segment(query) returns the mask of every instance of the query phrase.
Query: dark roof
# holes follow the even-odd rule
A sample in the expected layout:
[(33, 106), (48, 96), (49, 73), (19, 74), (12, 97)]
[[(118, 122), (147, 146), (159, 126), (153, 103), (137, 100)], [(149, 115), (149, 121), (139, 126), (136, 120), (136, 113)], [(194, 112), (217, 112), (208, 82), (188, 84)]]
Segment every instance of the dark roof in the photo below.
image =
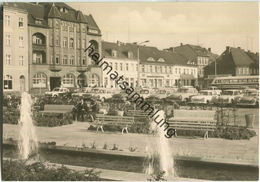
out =
[(255, 63), (243, 49), (239, 48), (235, 48), (231, 47), (230, 50), (230, 52), (225, 51), (225, 55), (226, 53), (230, 53), (232, 57), (232, 59), (235, 65), (238, 66), (250, 66), (250, 65)]
[(255, 53), (248, 51), (244, 53), (246, 53), (256, 64), (259, 64), (259, 53)]
[(209, 52), (207, 49), (197, 45), (185, 44), (186, 45), (182, 45), (175, 47), (174, 46), (174, 51), (181, 54), (187, 58), (188, 60), (192, 61), (196, 61), (198, 56), (206, 57), (210, 57), (208, 58), (213, 59), (215, 54), (213, 56), (212, 54), (214, 53)]
[[(80, 23), (84, 23), (88, 24), (89, 27), (98, 31), (98, 34), (102, 34), (92, 15), (83, 15), (83, 13), (74, 9), (65, 3), (61, 2), (57, 2), (53, 3), (49, 2), (33, 3), (17, 3), (13, 2), (11, 3), (5, 3), (5, 6), (12, 7), (25, 10), (28, 12), (28, 24), (32, 26), (41, 26), (48, 27), (48, 18), (57, 18), (61, 19), (65, 21)], [(42, 25), (35, 24), (35, 19), (43, 20), (43, 21)]]
[[(171, 52), (172, 51), (159, 50), (159, 49), (155, 47), (145, 46), (140, 46), (139, 49), (139, 55), (140, 61), (141, 63), (158, 64), (158, 63), (163, 64), (167, 64), (174, 65), (172, 64), (181, 65), (187, 65), (187, 59), (183, 56), (177, 53)], [(115, 58), (113, 57), (112, 56), (112, 50), (118, 51), (117, 52), (117, 59), (128, 59), (128, 52), (132, 52), (134, 57), (132, 58), (137, 59), (137, 46), (136, 44), (124, 43), (117, 42), (117, 43), (102, 41), (102, 52), (103, 56), (111, 58)], [(154, 61), (149, 61), (148, 59), (153, 57)], [(157, 61), (161, 58), (165, 61), (163, 62)]]

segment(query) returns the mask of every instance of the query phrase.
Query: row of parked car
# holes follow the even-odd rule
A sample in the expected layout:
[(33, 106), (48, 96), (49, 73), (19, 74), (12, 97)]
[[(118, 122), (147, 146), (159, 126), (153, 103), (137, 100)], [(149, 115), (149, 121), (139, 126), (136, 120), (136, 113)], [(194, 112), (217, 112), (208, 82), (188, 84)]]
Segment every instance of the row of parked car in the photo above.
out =
[[(220, 105), (228, 105), (249, 106), (253, 106), (258, 107), (259, 103), (259, 91), (256, 89), (249, 89), (238, 90), (234, 89), (226, 90), (220, 90), (215, 87), (211, 87), (207, 89), (199, 91), (195, 88), (190, 86), (183, 86), (185, 87), (178, 88), (172, 87), (160, 89), (156, 88), (152, 89), (144, 88), (136, 90), (136, 92), (140, 94), (143, 98), (147, 98), (153, 96), (160, 98), (160, 99), (165, 98), (172, 100), (180, 104), (203, 105), (209, 104)], [(90, 95), (104, 99), (111, 98), (112, 95), (122, 93), (122, 90), (113, 88), (108, 89), (106, 88), (82, 88), (73, 90), (73, 91), (67, 88), (56, 88), (50, 92), (46, 92), (45, 95), (54, 97), (65, 94), (70, 93), (72, 97), (80, 97)]]

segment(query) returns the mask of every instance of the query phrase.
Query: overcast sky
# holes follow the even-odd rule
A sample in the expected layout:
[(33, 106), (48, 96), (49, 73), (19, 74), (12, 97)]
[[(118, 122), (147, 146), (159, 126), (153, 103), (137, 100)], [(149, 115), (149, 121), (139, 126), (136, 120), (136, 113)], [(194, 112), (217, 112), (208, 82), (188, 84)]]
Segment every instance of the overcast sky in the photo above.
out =
[(179, 43), (200, 45), (207, 48), (211, 47), (213, 52), (221, 54), (227, 45), (235, 47), (240, 47), (247, 50), (258, 51), (258, 22), (259, 20), (258, 3), (254, 2), (166, 2), (128, 2), (116, 3), (108, 2), (100, 3), (92, 2), (90, 3), (67, 3), (75, 9), (79, 9), (85, 14), (92, 14), (96, 21), (102, 32), (102, 39), (107, 41), (138, 42), (147, 40), (151, 40), (147, 45), (155, 46), (161, 49), (181, 44)]

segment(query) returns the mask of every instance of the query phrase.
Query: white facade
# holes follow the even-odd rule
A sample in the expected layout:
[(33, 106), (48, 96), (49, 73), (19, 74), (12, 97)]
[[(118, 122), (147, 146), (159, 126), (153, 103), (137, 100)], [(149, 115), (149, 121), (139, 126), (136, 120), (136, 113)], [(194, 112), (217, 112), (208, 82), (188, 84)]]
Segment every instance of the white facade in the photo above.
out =
[[(133, 59), (123, 59), (117, 58), (119, 59), (113, 58), (104, 58), (103, 61), (109, 63), (109, 64), (112, 68), (111, 74), (113, 70), (114, 71), (118, 71), (116, 72), (120, 75), (119, 76), (123, 75), (124, 80), (128, 82), (131, 86), (135, 87), (137, 83), (138, 75), (138, 70), (137, 72), (138, 66), (137, 68), (138, 63), (137, 60)], [(107, 71), (103, 72), (103, 79), (104, 87), (107, 88), (119, 88), (115, 81), (110, 79), (109, 74), (106, 74), (106, 72)]]
[[(140, 82), (142, 87), (154, 88), (169, 87), (176, 86), (178, 85), (181, 80), (183, 84), (184, 85), (191, 85), (191, 78), (196, 79), (197, 79), (197, 66), (169, 65), (160, 64), (156, 63), (158, 64), (144, 64), (140, 65)], [(184, 79), (182, 75), (186, 75), (191, 77)]]
[(27, 12), (17, 9), (4, 6), (3, 17), (3, 25), (4, 29), (3, 40), (3, 77), (4, 81), (3, 86), (4, 91), (28, 91), (28, 31)]

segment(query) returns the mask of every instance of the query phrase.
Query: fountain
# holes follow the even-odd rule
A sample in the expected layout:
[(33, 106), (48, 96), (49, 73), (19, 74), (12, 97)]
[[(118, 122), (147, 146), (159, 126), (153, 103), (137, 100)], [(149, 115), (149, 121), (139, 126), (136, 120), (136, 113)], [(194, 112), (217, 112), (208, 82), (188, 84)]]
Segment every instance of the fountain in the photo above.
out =
[(37, 138), (35, 132), (35, 128), (33, 124), (32, 116), (32, 112), (31, 108), (32, 104), (32, 100), (31, 95), (26, 92), (22, 93), (21, 101), (20, 114), (20, 118), (18, 122), (20, 130), (19, 137), (18, 145), (19, 151), (19, 155), (20, 159), (26, 160), (33, 156), (37, 155), (37, 151), (38, 147)]
[(163, 110), (162, 110), (158, 112), (158, 117), (152, 119), (150, 126), (151, 130), (156, 132), (155, 133), (156, 137), (155, 138), (153, 137), (154, 142), (153, 140), (152, 142), (150, 137), (149, 137), (146, 148), (147, 156), (147, 162), (148, 162), (147, 166), (145, 170), (145, 173), (150, 175), (155, 173), (158, 172), (163, 171), (166, 177), (167, 176), (174, 176), (174, 172), (173, 161), (174, 161), (170, 146), (169, 141), (170, 140), (165, 137), (165, 132), (163, 127), (161, 127), (155, 123), (155, 119), (157, 121), (164, 121), (165, 119), (165, 115)]

